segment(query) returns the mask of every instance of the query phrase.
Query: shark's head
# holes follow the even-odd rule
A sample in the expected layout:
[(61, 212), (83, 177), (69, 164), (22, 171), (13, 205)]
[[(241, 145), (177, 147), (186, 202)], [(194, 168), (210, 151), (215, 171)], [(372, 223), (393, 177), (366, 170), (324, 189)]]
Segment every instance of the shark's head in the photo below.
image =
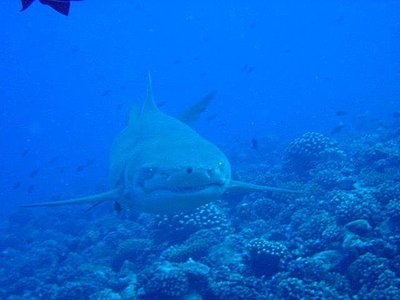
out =
[(224, 154), (215, 146), (204, 140), (200, 143), (193, 144), (188, 140), (173, 140), (167, 141), (158, 139), (149, 141), (136, 148), (125, 170), (124, 185), (125, 189), (124, 200), (125, 204), (138, 208), (142, 211), (154, 213), (172, 213), (192, 210), (201, 205), (217, 199), (224, 193), (231, 179), (231, 170), (229, 162)]

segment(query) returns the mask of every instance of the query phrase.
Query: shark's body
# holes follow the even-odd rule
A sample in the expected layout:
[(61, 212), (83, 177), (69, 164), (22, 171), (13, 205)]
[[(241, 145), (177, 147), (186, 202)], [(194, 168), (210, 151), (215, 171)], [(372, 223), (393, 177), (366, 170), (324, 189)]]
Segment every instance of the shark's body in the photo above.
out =
[(166, 214), (184, 212), (189, 212), (202, 205), (217, 199), (226, 192), (239, 190), (250, 191), (271, 191), (294, 192), (289, 190), (257, 185), (235, 181), (231, 177), (231, 166), (225, 154), (216, 146), (203, 138), (199, 135), (185, 123), (161, 112), (154, 103), (150, 83), (149, 85), (148, 97), (140, 113), (131, 113), (128, 125), (117, 137), (112, 148), (110, 162), (110, 180), (111, 190), (101, 194), (69, 200), (32, 204), (26, 206), (53, 206), (60, 205), (103, 202), (107, 200), (114, 200), (120, 206), (145, 212)]

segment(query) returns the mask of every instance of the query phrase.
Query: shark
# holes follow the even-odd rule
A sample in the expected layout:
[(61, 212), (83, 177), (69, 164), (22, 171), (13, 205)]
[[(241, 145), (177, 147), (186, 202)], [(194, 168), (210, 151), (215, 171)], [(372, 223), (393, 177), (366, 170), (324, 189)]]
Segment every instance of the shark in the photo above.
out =
[(23, 207), (45, 207), (78, 204), (90, 204), (95, 205), (108, 201), (114, 201), (117, 212), (123, 208), (132, 209), (142, 212), (157, 214), (169, 214), (188, 213), (205, 204), (218, 199), (225, 193), (234, 192), (268, 191), (279, 192), (295, 193), (299, 191), (238, 181), (233, 179), (230, 162), (221, 149), (201, 136), (188, 125), (193, 119), (193, 115), (202, 111), (210, 100), (206, 98), (200, 105), (200, 110), (188, 110), (182, 114), (181, 119), (170, 116), (160, 111), (154, 100), (150, 75), (147, 96), (141, 110), (133, 108), (130, 114), (128, 124), (117, 136), (111, 148), (109, 171), (110, 183), (110, 190), (99, 194), (65, 200), (27, 204)]

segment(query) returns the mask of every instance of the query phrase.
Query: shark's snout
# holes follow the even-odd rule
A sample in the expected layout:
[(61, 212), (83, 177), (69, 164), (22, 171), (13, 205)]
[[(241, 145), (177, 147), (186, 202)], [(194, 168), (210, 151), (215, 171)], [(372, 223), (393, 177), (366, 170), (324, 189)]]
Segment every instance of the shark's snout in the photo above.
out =
[(173, 186), (181, 186), (186, 187), (184, 186), (192, 187), (190, 186), (218, 185), (223, 186), (224, 182), (223, 174), (217, 170), (210, 168), (198, 168), (188, 167), (181, 171), (171, 173), (167, 181), (168, 185)]

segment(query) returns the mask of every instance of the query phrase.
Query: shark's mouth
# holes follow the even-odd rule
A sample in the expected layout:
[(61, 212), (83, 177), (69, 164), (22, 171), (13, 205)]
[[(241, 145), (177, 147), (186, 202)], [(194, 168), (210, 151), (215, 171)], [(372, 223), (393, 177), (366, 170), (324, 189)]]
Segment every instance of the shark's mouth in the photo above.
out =
[(161, 194), (190, 195), (194, 195), (204, 193), (218, 193), (223, 189), (225, 182), (223, 179), (218, 177), (210, 178), (212, 176), (207, 171), (201, 170), (194, 170), (190, 167), (182, 171), (173, 172), (169, 170), (164, 170), (159, 168), (148, 167), (142, 168), (136, 179), (136, 185), (146, 194), (158, 193)]
[(212, 190), (215, 189), (221, 189), (223, 186), (223, 184), (215, 183), (210, 183), (210, 184), (191, 186), (156, 186), (152, 187), (146, 186), (142, 186), (143, 191), (147, 194), (156, 193), (168, 193), (181, 195), (188, 194), (194, 194)]
[(210, 183), (210, 184), (191, 186), (186, 186), (164, 187), (144, 188), (144, 189), (146, 193), (161, 192), (167, 192), (179, 194), (186, 194), (195, 193), (215, 188), (217, 189), (223, 187), (223, 184), (217, 183)]

